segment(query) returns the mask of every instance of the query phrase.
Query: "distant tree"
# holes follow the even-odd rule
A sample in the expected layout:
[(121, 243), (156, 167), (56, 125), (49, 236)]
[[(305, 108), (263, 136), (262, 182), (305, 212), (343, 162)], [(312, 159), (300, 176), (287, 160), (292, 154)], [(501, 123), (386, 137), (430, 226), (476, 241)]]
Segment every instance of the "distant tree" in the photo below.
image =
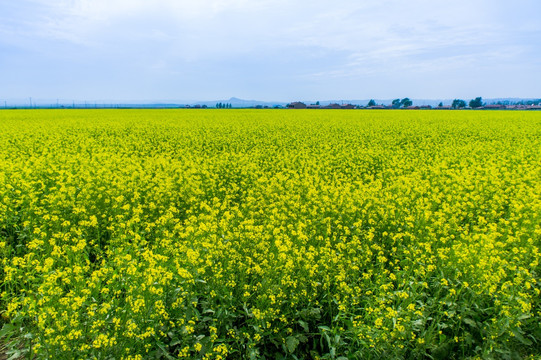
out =
[(453, 109), (458, 109), (467, 107), (466, 106), (466, 102), (464, 100), (458, 99), (454, 99), (451, 106), (452, 106)]
[(441, 101), (438, 105), (438, 107), (443, 107), (443, 103)]
[(368, 107), (375, 106), (376, 104), (376, 103), (372, 98), (368, 103), (367, 105)]
[(406, 108), (410, 106), (412, 106), (413, 102), (408, 98), (405, 98), (401, 100), (400, 103), (404, 108)]
[(482, 101), (482, 97), (477, 97), (469, 102), (469, 106), (472, 108), (478, 108), (484, 106), (484, 105)]
[(401, 106), (400, 99), (394, 99), (392, 102), (392, 107), (395, 108), (399, 108)]
[(320, 103), (319, 100), (318, 102), (317, 100), (315, 105), (318, 105), (319, 107)]

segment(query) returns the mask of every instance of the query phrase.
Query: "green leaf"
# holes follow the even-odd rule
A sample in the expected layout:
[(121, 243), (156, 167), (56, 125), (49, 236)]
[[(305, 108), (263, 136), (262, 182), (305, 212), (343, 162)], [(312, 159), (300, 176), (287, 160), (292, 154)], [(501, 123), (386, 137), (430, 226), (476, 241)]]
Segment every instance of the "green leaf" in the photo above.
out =
[(254, 360), (258, 358), (258, 352), (256, 350), (252, 349), (251, 351), (250, 349), (249, 358), (250, 360)]
[(16, 331), (17, 328), (14, 325), (6, 323), (6, 325), (5, 323), (0, 331), (0, 339), (5, 337), (9, 339)]
[(165, 356), (166, 359), (170, 360), (174, 360), (175, 358), (171, 356), (169, 352), (165, 347), (163, 344), (159, 343), (157, 344), (161, 351), (162, 351), (162, 355)]
[(463, 319), (464, 323), (465, 323), (470, 326), (475, 328), (477, 327), (477, 323), (473, 320), (469, 318), (465, 318)]
[(415, 330), (419, 330), (423, 328), (424, 326), (424, 321), (422, 319), (418, 319), (412, 322), (413, 327)]
[(26, 351), (24, 351), (24, 352), (18, 349), (14, 349), (16, 350), (11, 350), (7, 352), (6, 351), (6, 355), (9, 355), (9, 358), (6, 360), (15, 360), (23, 358), (24, 354), (25, 356)]
[(296, 337), (290, 336), (286, 338), (286, 345), (289, 352), (289, 353), (293, 353), (298, 345), (299, 344), (299, 340)]
[(533, 344), (531, 340), (526, 338), (523, 336), (523, 332), (520, 329), (516, 328), (511, 330), (513, 331), (512, 332), (519, 341), (523, 344), (529, 346)]
[(321, 309), (319, 308), (312, 308), (310, 311), (310, 315), (318, 319), (321, 317)]

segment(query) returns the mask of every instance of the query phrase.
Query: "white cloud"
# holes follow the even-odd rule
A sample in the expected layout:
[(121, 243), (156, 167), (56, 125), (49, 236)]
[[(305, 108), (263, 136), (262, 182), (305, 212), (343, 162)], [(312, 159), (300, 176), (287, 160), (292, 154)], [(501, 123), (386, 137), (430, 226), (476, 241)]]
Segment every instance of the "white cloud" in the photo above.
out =
[(0, 3), (0, 48), (14, 48), (34, 54), (34, 63), (43, 66), (46, 62), (62, 64), (66, 69), (88, 67), (102, 77), (121, 74), (127, 78), (148, 76), (148, 83), (152, 85), (170, 77), (187, 82), (196, 79), (192, 74), (212, 73), (212, 85), (226, 88), (233, 82), (249, 87), (254, 82), (248, 77), (257, 74), (270, 88), (285, 79), (298, 81), (290, 86), (305, 90), (318, 81), (325, 89), (324, 79), (333, 78), (343, 82), (378, 75), (391, 81), (399, 81), (401, 72), (414, 72), (422, 79), (423, 73), (454, 72), (455, 79), (460, 67), (472, 69), (485, 65), (497, 71), (498, 65), (523, 69), (539, 69), (540, 50), (537, 41), (541, 32), (541, 24), (528, 8), (537, 4), (535, 0), (516, 0), (510, 12), (506, 1), (460, 0), (449, 2), (422, 0), (401, 1), (389, 0), (366, 2), (347, 0), (324, 1), (248, 0), (129, 0), (22, 0)]
[(424, 0), (400, 1), (382, 1), (368, 5), (354, 1), (338, 0), (330, 4), (326, 1), (292, 1), (202, 0), (195, 1), (175, 0), (48, 0), (34, 1), (48, 10), (33, 20), (35, 36), (89, 45), (110, 44), (117, 48), (120, 42), (135, 38), (143, 47), (147, 41), (169, 42), (173, 46), (181, 41), (183, 49), (191, 52), (191, 59), (220, 53), (226, 56), (237, 53), (253, 52), (261, 48), (280, 48), (284, 46), (309, 46), (332, 50), (358, 52), (358, 48), (395, 48), (399, 51), (404, 47), (451, 46), (455, 43), (477, 43), (488, 37), (498, 35), (497, 19), (489, 19), (489, 1), (468, 2), (464, 0), (443, 3)]

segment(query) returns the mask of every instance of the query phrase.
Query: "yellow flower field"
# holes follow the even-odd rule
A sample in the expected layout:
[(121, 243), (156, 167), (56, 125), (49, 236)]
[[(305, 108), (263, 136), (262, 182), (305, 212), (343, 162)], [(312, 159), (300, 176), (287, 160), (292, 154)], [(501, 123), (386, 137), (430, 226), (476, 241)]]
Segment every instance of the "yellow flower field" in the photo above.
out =
[(0, 336), (7, 355), (61, 359), (140, 359), (144, 358), (237, 359), (326, 359), (523, 358), (541, 353), (541, 112), (440, 111), (210, 110), (56, 110), (0, 111)]

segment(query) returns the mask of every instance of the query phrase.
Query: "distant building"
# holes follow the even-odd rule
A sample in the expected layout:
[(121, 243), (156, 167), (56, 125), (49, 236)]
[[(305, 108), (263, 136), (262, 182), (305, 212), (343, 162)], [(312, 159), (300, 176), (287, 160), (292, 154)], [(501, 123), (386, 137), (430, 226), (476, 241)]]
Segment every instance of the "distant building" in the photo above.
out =
[(321, 106), (319, 105), (307, 105), (307, 108), (310, 109), (321, 109)]
[(341, 109), (341, 105), (336, 103), (332, 103), (334, 104), (330, 104), (324, 107), (326, 109)]
[(307, 105), (301, 102), (293, 102), (289, 104), (288, 105), (287, 107), (291, 109), (306, 109), (307, 107)]
[(355, 107), (356, 106), (351, 104), (347, 104), (345, 105), (341, 105), (341, 109), (354, 109)]
[(501, 110), (506, 109), (506, 106), (501, 104), (493, 104), (489, 105), (485, 105), (484, 107), (482, 107), (483, 109), (492, 110)]

